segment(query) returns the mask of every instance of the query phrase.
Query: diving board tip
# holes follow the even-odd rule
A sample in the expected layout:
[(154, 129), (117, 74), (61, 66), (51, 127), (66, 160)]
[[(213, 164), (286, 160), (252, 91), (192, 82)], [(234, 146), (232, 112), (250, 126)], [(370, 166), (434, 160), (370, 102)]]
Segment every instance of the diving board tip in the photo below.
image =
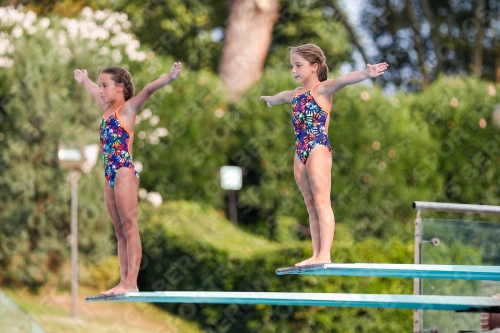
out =
[(451, 265), (398, 264), (380, 264), (358, 263), (351, 263), (339, 264), (328, 263), (324, 264), (319, 264), (280, 268), (276, 270), (276, 275), (295, 274), (308, 274), (338, 276), (359, 276), (409, 278), (427, 278), (440, 279), (463, 280), (481, 280), (500, 281), (500, 266)]

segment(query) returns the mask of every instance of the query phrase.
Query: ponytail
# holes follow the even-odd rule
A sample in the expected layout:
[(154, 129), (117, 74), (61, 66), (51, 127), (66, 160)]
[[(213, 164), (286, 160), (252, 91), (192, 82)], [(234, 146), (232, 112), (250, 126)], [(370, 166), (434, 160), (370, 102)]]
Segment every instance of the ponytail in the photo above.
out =
[(324, 63), (320, 64), (319, 65), (318, 71), (317, 73), (319, 81), (321, 81), (322, 82), (327, 80), (328, 78), (328, 72), (329, 74), (328, 66)]
[(124, 83), (124, 97), (125, 101), (126, 101), (132, 98), (134, 93), (134, 85), (131, 81), (127, 81), (125, 82)]

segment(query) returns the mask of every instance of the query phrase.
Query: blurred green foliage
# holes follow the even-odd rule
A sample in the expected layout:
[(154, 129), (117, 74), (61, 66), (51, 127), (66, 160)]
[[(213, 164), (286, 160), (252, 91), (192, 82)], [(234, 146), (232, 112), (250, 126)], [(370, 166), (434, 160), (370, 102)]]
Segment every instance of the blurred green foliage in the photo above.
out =
[[(59, 141), (63, 139), (71, 141), (77, 138), (87, 143), (90, 122), (97, 119), (98, 115), (88, 102), (81, 103), (73, 94), (75, 89), (71, 84), (72, 76), (69, 68), (77, 67), (78, 57), (66, 57), (61, 55), (61, 50), (44, 41), (43, 31), (39, 31), (32, 36), (9, 39), (15, 48), (14, 55), (15, 65), (2, 71), (0, 87), (2, 98), (2, 121), (0, 128), (4, 138), (1, 145), (0, 198), (0, 218), (3, 222), (0, 227), (0, 241), (2, 245), (1, 266), (5, 268), (1, 276), (7, 280), (18, 281), (35, 287), (46, 282), (53, 274), (57, 274), (61, 264), (67, 258), (69, 245), (67, 238), (69, 231), (69, 184), (66, 179), (68, 172), (58, 168), (57, 151)], [(89, 248), (105, 251), (110, 251), (109, 236), (96, 232), (106, 226), (100, 217), (105, 212), (83, 197), (79, 205), (85, 205), (83, 216), (89, 213), (88, 225), (86, 217), (80, 218), (82, 228), (81, 239), (83, 249)], [(80, 191), (100, 185), (97, 177), (82, 176)]]

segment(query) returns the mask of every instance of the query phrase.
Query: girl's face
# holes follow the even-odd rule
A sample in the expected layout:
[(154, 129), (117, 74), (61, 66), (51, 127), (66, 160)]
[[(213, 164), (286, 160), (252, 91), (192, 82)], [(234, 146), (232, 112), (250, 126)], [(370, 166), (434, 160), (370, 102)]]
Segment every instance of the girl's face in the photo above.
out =
[(314, 73), (316, 73), (319, 65), (315, 64), (311, 65), (310, 63), (297, 53), (293, 53), (290, 57), (291, 64), (292, 74), (297, 83), (303, 83), (309, 79), (313, 75), (318, 75)]
[(101, 73), (98, 80), (99, 86), (99, 92), (102, 100), (106, 103), (111, 103), (121, 96), (123, 97), (123, 84), (117, 85), (112, 79), (111, 75), (106, 73)]

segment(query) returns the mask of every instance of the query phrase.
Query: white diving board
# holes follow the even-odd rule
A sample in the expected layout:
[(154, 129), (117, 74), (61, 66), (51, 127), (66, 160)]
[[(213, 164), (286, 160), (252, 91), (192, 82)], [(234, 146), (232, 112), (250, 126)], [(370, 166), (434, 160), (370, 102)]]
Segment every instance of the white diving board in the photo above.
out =
[(344, 276), (368, 276), (385, 277), (408, 278), (427, 278), (440, 279), (463, 280), (483, 280), (500, 281), (500, 266), (483, 266), (461, 265), (436, 265), (414, 264), (368, 264), (364, 263), (344, 264), (335, 264), (317, 264), (276, 269), (276, 274), (280, 275), (291, 274), (308, 274), (321, 275)]
[(382, 308), (419, 309), (432, 310), (443, 310), (465, 312), (481, 312), (500, 313), (500, 298), (488, 297), (458, 296), (404, 295), (384, 294), (360, 294), (338, 293), (297, 293), (275, 292), (215, 292), (197, 291), (191, 292), (180, 291), (176, 292), (130, 292), (123, 294), (91, 296), (86, 298), (87, 302), (107, 301), (114, 302), (145, 302), (170, 303), (230, 304), (241, 304), (254, 305), (258, 304), (273, 305), (310, 306), (353, 307)]

